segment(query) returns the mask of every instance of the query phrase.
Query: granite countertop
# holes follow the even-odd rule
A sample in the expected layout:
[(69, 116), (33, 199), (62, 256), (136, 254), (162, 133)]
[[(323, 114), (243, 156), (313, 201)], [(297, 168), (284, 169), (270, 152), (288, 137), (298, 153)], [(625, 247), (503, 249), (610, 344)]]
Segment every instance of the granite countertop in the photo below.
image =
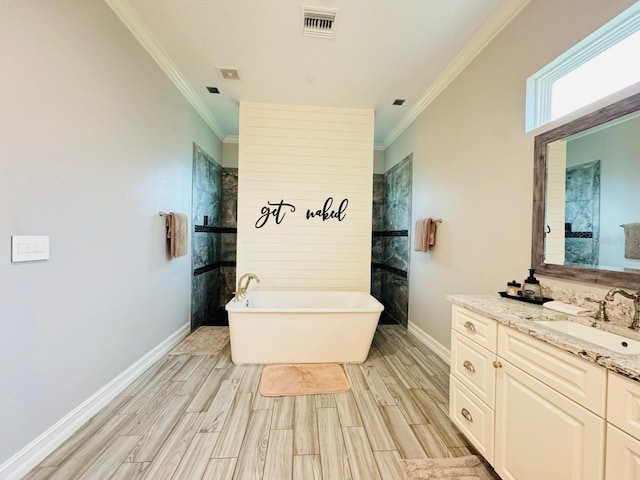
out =
[[(495, 295), (449, 295), (445, 297), (451, 302), (479, 314), (493, 319), (502, 324), (592, 362), (602, 366), (610, 370), (640, 382), (640, 355), (631, 355), (618, 353), (600, 346), (544, 326), (537, 324), (534, 320), (568, 320), (585, 325), (592, 325), (595, 321), (589, 317), (579, 317), (561, 313), (536, 305), (505, 298)], [(598, 321), (594, 327), (635, 340), (640, 340), (640, 333), (631, 330), (619, 324), (609, 324)]]

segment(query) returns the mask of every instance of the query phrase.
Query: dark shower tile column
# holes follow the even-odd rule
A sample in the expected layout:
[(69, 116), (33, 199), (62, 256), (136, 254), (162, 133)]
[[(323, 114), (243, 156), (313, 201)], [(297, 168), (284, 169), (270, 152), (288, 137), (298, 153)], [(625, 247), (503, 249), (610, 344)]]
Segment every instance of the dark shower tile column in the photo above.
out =
[(383, 246), (376, 246), (382, 250), (380, 274), (380, 301), (385, 305), (385, 314), (404, 326), (408, 325), (408, 276), (410, 240), (408, 234), (411, 230), (412, 170), (412, 155), (411, 154), (385, 173), (384, 178), (384, 228), (389, 234), (379, 238)]
[[(379, 232), (385, 230), (384, 217), (384, 175), (380, 174), (374, 174), (373, 179), (373, 196), (372, 219), (372, 228), (373, 232)], [(381, 269), (376, 266), (382, 262), (384, 250), (383, 238), (375, 235), (372, 238), (372, 256), (371, 260), (372, 264), (371, 279), (371, 295), (381, 301), (381, 291), (382, 273)]]
[[(235, 283), (236, 271), (235, 264), (236, 260), (237, 234), (235, 231), (231, 232), (226, 232), (221, 234), (221, 290), (219, 304), (221, 306), (225, 305), (233, 296), (235, 289)], [(237, 208), (238, 186), (238, 168), (222, 168), (222, 195), (221, 226), (233, 229), (237, 229)]]
[(194, 144), (193, 159), (193, 198), (191, 226), (192, 238), (192, 265), (194, 273), (192, 279), (192, 312), (191, 319), (192, 329), (211, 321), (215, 315), (219, 300), (221, 280), (219, 267), (221, 247), (220, 242), (220, 234), (212, 232), (195, 232), (195, 226), (204, 226), (204, 219), (207, 215), (209, 226), (219, 225), (220, 219), (221, 187), (221, 167), (208, 155), (201, 148)]

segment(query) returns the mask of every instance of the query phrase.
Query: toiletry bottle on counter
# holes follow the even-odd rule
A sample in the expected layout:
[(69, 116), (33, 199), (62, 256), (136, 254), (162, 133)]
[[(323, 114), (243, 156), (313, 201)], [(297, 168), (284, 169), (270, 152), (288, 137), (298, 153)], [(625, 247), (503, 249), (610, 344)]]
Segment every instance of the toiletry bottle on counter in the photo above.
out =
[(506, 291), (507, 295), (512, 296), (518, 296), (522, 293), (520, 292), (521, 288), (521, 284), (519, 283), (514, 280), (512, 281), (507, 283), (507, 287)]
[(534, 275), (535, 271), (534, 269), (529, 269), (529, 277), (524, 280), (524, 284), (522, 288), (522, 297), (532, 300), (542, 300), (542, 293), (540, 283), (538, 279), (536, 279)]

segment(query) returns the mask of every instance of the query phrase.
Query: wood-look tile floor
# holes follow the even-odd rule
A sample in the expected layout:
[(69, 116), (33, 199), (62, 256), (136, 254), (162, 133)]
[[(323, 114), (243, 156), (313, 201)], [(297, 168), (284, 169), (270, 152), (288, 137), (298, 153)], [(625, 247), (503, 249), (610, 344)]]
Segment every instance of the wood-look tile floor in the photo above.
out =
[(257, 392), (263, 365), (237, 366), (231, 362), (229, 345), (217, 356), (178, 355), (165, 357), (146, 372), (24, 478), (29, 480), (42, 479), (156, 480), (169, 479), (202, 480), (253, 479), (282, 480), (402, 479), (398, 459), (461, 456), (474, 453), (467, 441), (452, 424), (447, 416), (449, 369), (443, 361), (400, 326), (385, 325), (378, 327), (368, 359), (361, 365), (344, 365), (352, 390), (342, 394), (267, 398)]

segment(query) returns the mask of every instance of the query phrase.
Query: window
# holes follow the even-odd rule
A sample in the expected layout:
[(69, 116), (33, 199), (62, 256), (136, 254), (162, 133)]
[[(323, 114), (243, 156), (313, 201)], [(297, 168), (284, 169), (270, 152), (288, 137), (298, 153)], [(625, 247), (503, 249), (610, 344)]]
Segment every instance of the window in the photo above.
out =
[(531, 130), (600, 99), (640, 82), (640, 1), (631, 7), (546, 66), (527, 80), (526, 131)]

